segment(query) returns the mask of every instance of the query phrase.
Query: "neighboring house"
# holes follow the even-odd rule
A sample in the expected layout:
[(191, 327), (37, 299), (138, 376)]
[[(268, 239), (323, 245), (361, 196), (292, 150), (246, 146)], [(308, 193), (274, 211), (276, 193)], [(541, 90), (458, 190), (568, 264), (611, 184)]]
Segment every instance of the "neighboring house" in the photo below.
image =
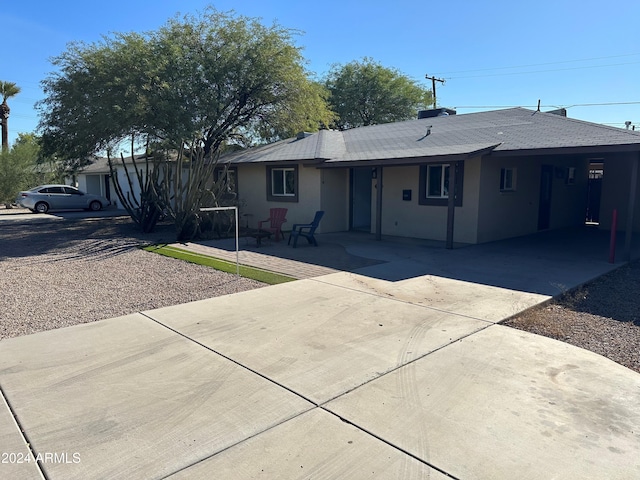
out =
[[(107, 158), (97, 158), (90, 164), (79, 171), (76, 177), (77, 187), (81, 190), (91, 194), (101, 195), (111, 201), (111, 204), (119, 208), (123, 208), (119, 201), (111, 180), (110, 171)], [(119, 159), (114, 160), (122, 167)]]
[[(381, 235), (388, 235), (475, 244), (528, 234), (542, 230), (584, 225), (588, 208), (599, 207), (601, 228), (609, 228), (612, 209), (618, 209), (618, 228), (626, 229), (630, 211), (634, 230), (640, 230), (640, 196), (637, 179), (640, 160), (640, 133), (567, 118), (560, 115), (515, 108), (469, 114), (438, 116), (340, 131), (325, 130), (223, 156), (220, 161), (229, 164), (243, 210), (254, 221), (267, 218), (270, 207), (288, 207), (286, 227), (310, 221), (316, 209), (326, 211), (318, 232), (361, 230)], [(590, 184), (594, 168), (600, 169), (601, 193)], [(426, 115), (441, 113), (437, 111), (420, 112)], [(450, 194), (455, 181), (455, 196)]]
[[(93, 160), (91, 164), (83, 168), (77, 175), (77, 187), (88, 193), (101, 195), (110, 200), (117, 209), (125, 210), (118, 197), (114, 184), (114, 180), (111, 175), (107, 157), (98, 157)], [(125, 157), (124, 164), (118, 156), (112, 159), (123, 195), (138, 199), (140, 198), (140, 186), (131, 157)], [(225, 188), (219, 198), (220, 202), (234, 204), (236, 197), (237, 184), (233, 176), (235, 172), (231, 170), (228, 171), (221, 167), (214, 170), (215, 180), (226, 173), (224, 180)], [(146, 167), (145, 154), (135, 156), (136, 165), (141, 174), (144, 182)], [(131, 188), (127, 179), (127, 171), (131, 180)], [(187, 173), (183, 176), (186, 182)]]

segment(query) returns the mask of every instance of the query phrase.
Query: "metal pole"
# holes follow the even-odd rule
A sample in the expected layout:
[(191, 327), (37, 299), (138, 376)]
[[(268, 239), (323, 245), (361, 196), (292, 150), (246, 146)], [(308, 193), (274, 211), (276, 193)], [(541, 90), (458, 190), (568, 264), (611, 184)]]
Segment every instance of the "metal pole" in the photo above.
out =
[(239, 280), (239, 227), (238, 208), (236, 207), (232, 207), (234, 208), (235, 220), (235, 234), (236, 260), (236, 274)]
[(231, 207), (208, 207), (200, 208), (200, 212), (217, 211), (230, 210), (234, 210), (235, 214), (235, 229), (236, 233), (235, 237), (236, 263), (236, 274), (239, 279), (239, 239), (238, 216), (238, 207), (233, 206)]

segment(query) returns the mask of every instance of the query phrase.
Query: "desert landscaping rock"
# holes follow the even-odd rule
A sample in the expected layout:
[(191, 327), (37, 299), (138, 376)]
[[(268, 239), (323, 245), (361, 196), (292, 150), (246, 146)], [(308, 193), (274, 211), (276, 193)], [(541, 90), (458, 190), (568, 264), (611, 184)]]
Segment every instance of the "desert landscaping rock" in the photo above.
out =
[(12, 337), (120, 316), (135, 312), (183, 303), (261, 287), (262, 283), (141, 250), (139, 245), (174, 240), (173, 231), (171, 225), (160, 225), (154, 234), (142, 234), (128, 217), (103, 219), (51, 222), (35, 224), (11, 222), (2, 224), (0, 231), (0, 291), (4, 292), (0, 299), (0, 339)]
[(637, 296), (640, 291), (640, 261), (635, 261), (559, 298), (546, 306), (530, 310), (503, 323), (505, 325), (553, 338), (595, 352), (640, 373), (640, 303)]

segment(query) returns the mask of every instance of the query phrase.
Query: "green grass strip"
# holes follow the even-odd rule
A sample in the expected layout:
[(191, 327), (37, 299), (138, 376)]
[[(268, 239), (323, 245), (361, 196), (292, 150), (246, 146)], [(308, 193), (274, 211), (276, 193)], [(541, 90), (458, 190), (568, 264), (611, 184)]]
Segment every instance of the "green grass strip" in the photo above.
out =
[[(229, 273), (236, 274), (236, 264), (228, 261), (178, 248), (164, 244), (159, 245), (150, 245), (142, 248), (147, 251), (173, 258), (183, 260), (188, 262), (213, 268), (217, 270)], [(244, 265), (239, 265), (239, 274), (243, 277), (248, 278), (268, 284), (273, 285), (293, 281), (297, 279), (288, 276)]]

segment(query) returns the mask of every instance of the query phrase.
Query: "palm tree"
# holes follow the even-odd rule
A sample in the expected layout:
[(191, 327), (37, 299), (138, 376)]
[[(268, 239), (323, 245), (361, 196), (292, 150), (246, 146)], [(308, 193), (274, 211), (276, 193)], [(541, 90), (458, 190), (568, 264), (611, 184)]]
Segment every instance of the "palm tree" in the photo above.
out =
[(16, 95), (22, 90), (15, 83), (11, 82), (0, 81), (0, 94), (3, 100), (0, 106), (0, 119), (2, 130), (2, 151), (8, 150), (8, 120), (10, 109), (7, 103), (7, 99)]

